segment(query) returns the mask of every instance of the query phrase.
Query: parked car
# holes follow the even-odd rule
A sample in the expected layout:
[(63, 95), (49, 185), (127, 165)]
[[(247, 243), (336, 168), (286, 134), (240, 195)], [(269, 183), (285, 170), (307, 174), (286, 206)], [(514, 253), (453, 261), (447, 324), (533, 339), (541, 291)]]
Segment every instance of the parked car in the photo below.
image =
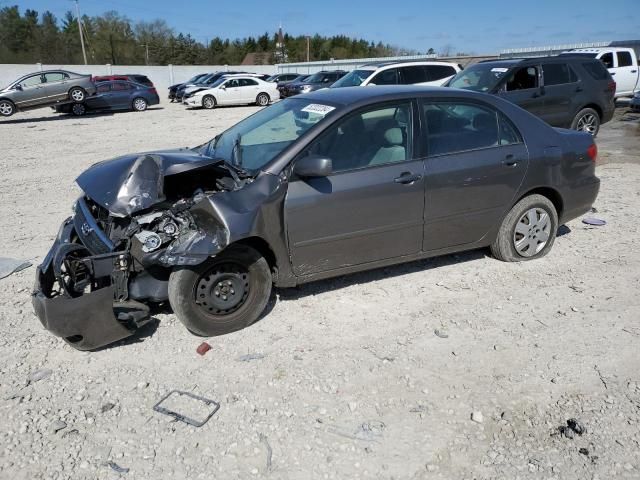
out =
[(194, 76), (185, 82), (172, 85), (167, 89), (169, 90), (168, 97), (172, 103), (176, 100), (176, 93), (178, 88), (186, 84), (193, 84), (208, 75), (208, 73), (203, 73)]
[(633, 96), (635, 92), (640, 91), (640, 69), (638, 65), (638, 60), (634, 49), (630, 48), (618, 48), (607, 47), (603, 48), (595, 48), (575, 49), (562, 53), (562, 55), (578, 56), (588, 58), (594, 58), (600, 60), (608, 70), (616, 82), (616, 97), (628, 97)]
[(498, 95), (518, 105), (543, 119), (552, 126), (582, 130), (596, 136), (601, 125), (611, 120), (615, 109), (614, 100), (616, 84), (601, 62), (594, 59), (572, 56), (549, 57), (522, 59), (494, 60), (477, 63), (460, 72), (445, 85), (450, 87), (480, 91)]
[(43, 326), (79, 350), (94, 349), (128, 336), (149, 319), (153, 305), (167, 301), (190, 332), (206, 336), (222, 334), (246, 327), (258, 319), (270, 299), (272, 287), (291, 287), (312, 281), (458, 251), (489, 247), (496, 258), (510, 262), (538, 259), (550, 252), (558, 226), (589, 211), (600, 188), (594, 169), (597, 151), (593, 138), (586, 133), (554, 128), (500, 97), (468, 91), (416, 86), (327, 89), (279, 102), (245, 119), (197, 148), (128, 155), (95, 164), (76, 179), (83, 192), (75, 205), (73, 216), (65, 220), (51, 249), (37, 269), (32, 305)]
[(270, 77), (265, 81), (281, 84), (287, 83), (296, 79), (300, 76), (300, 75), (296, 73), (282, 73), (278, 74), (275, 74)]
[(112, 81), (100, 82), (96, 84), (97, 90), (97, 94), (87, 98), (83, 103), (68, 103), (54, 106), (55, 111), (59, 113), (70, 113), (77, 116), (83, 115), (88, 112), (126, 110), (142, 111), (146, 110), (148, 106), (160, 104), (160, 100), (155, 87), (151, 87), (144, 85), (122, 80)]
[(62, 70), (49, 70), (25, 75), (0, 91), (0, 115), (7, 117), (12, 115), (17, 111), (22, 111), (44, 107), (65, 101), (81, 103), (96, 92), (96, 88), (91, 80), (91, 76)]
[(120, 74), (116, 75), (94, 76), (93, 79), (94, 83), (116, 80), (122, 80), (131, 82), (143, 85), (154, 88), (153, 82), (145, 75), (139, 74)]
[(261, 80), (266, 82), (267, 81), (272, 77), (272, 75), (266, 74), (253, 73), (252, 76), (253, 76), (260, 79)]
[(639, 92), (635, 94), (630, 103), (630, 106), (632, 110), (640, 112), (640, 92)]
[(280, 98), (276, 85), (270, 82), (263, 81), (258, 78), (248, 75), (226, 75), (221, 77), (207, 89), (198, 91), (186, 98), (183, 103), (190, 107), (203, 107), (207, 109), (212, 109), (220, 105), (238, 105), (254, 103), (260, 106), (266, 106), (271, 102)]
[(335, 88), (355, 86), (380, 85), (413, 84), (432, 86), (441, 86), (462, 69), (460, 65), (447, 62), (425, 61), (417, 61), (413, 62), (390, 62), (374, 63), (363, 65), (348, 73), (330, 87)]
[(287, 85), (294, 83), (302, 83), (308, 79), (312, 75), (308, 74), (302, 74), (304, 75), (299, 75), (291, 81), (281, 82), (277, 82), (277, 87), (281, 98), (285, 98), (288, 96)]
[(296, 81), (286, 84), (284, 88), (287, 97), (288, 97), (302, 93), (307, 93), (321, 89), (330, 87), (332, 84), (344, 76), (347, 72), (340, 70), (334, 70), (332, 71), (321, 71), (310, 75), (305, 81)]
[(176, 94), (176, 100), (182, 102), (187, 97), (197, 92), (208, 88), (212, 85), (217, 82), (218, 79), (225, 75), (246, 73), (245, 72), (233, 71), (226, 72), (217, 72), (211, 73), (197, 81), (195, 84), (186, 84), (178, 88)]

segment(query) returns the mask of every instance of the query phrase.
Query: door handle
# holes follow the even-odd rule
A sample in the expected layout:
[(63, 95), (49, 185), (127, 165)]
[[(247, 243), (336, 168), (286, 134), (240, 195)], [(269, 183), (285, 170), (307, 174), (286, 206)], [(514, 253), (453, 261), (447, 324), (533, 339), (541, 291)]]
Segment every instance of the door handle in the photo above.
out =
[(616, 74), (616, 72), (610, 72), (611, 76), (615, 76)]
[(423, 176), (419, 174), (413, 174), (410, 172), (403, 172), (400, 176), (395, 178), (394, 181), (395, 183), (406, 184), (411, 184), (415, 182), (420, 180)]
[(578, 92), (582, 92), (584, 89), (582, 87), (578, 86), (575, 91)]
[(507, 167), (516, 167), (518, 163), (513, 154), (508, 154), (502, 162), (503, 165)]
[(631, 73), (637, 73), (637, 70), (631, 70)]

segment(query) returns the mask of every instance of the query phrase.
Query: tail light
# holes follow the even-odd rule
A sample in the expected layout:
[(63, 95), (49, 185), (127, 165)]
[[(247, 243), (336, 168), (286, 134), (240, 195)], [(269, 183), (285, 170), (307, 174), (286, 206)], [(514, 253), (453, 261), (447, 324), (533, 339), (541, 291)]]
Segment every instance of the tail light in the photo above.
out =
[(155, 94), (157, 95), (157, 91), (155, 87), (152, 87), (149, 89), (150, 93)]
[(611, 81), (608, 83), (607, 90), (613, 94), (615, 94), (617, 86), (617, 85), (615, 81)]
[(595, 163), (597, 158), (598, 150), (598, 149), (595, 143), (593, 143), (588, 147), (587, 152), (587, 154), (591, 160)]

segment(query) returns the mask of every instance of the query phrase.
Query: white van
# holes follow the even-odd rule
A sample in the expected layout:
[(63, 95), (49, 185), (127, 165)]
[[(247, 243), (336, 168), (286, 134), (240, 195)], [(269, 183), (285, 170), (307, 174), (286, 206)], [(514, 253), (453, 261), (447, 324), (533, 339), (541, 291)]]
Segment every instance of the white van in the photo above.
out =
[(633, 96), (634, 92), (640, 91), (640, 71), (638, 65), (638, 60), (634, 49), (630, 48), (606, 47), (594, 48), (575, 49), (564, 52), (560, 55), (579, 55), (587, 57), (599, 59), (606, 66), (616, 83), (616, 97), (626, 97)]
[(331, 88), (374, 85), (416, 84), (430, 86), (441, 86), (462, 69), (459, 65), (447, 62), (427, 61), (399, 62), (391, 62), (373, 63), (360, 66), (350, 72), (334, 83)]

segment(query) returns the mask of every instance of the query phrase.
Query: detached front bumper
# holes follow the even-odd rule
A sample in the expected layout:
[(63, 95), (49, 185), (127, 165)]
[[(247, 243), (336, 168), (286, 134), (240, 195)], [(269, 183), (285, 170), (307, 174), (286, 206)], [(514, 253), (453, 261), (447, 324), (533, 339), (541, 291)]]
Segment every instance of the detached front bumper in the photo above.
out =
[(37, 269), (34, 290), (32, 294), (32, 302), (35, 313), (44, 327), (56, 336), (62, 337), (65, 341), (78, 350), (92, 350), (109, 344), (130, 336), (150, 316), (148, 307), (138, 302), (126, 301), (116, 301), (121, 284), (117, 284), (117, 267), (122, 261), (122, 255), (118, 253), (110, 253), (74, 259), (86, 266), (88, 282), (85, 291), (72, 295), (60, 292), (58, 281), (60, 271), (70, 247), (77, 247), (81, 245), (72, 243), (75, 233), (74, 221), (70, 218), (64, 222), (52, 247), (42, 264)]

